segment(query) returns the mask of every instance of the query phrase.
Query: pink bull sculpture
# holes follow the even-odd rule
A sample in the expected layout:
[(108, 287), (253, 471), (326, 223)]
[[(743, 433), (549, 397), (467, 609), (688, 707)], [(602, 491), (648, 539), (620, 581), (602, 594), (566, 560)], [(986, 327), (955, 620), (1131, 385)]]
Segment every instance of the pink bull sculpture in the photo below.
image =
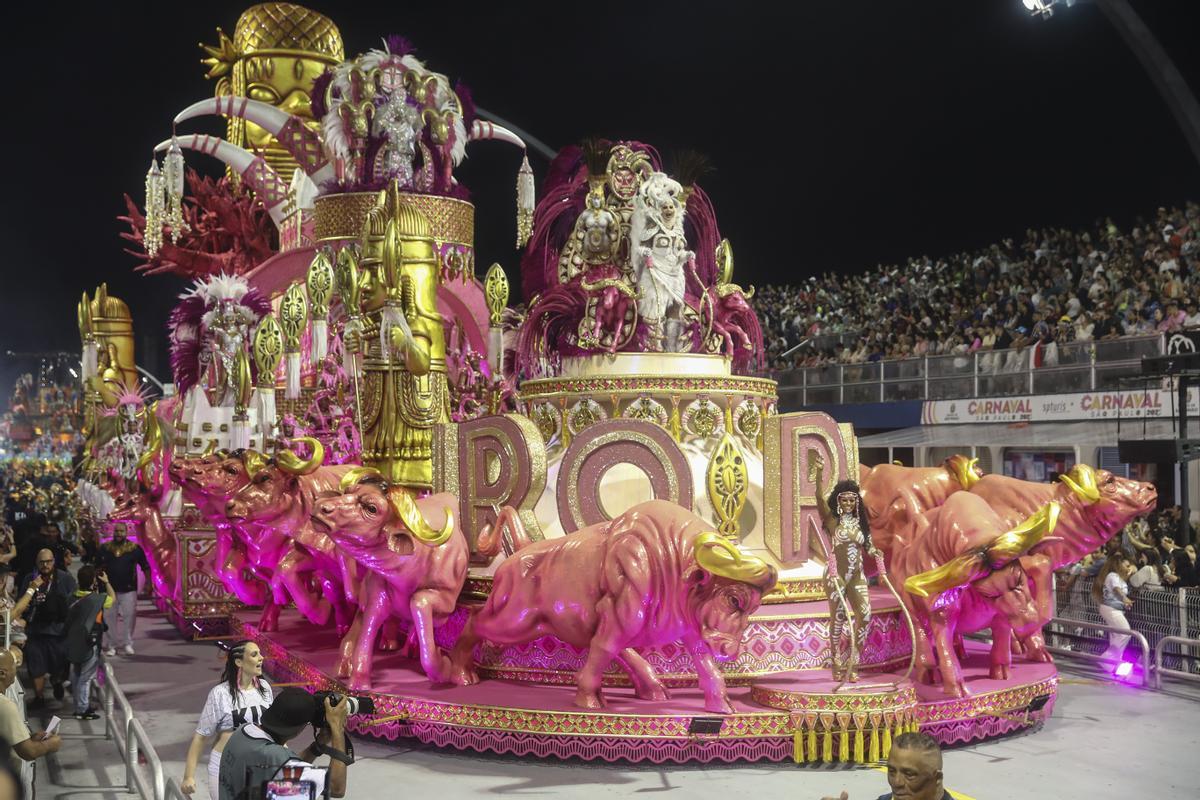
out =
[[(290, 600), (311, 623), (324, 626), (333, 612), (340, 635), (350, 628), (356, 584), (354, 566), (337, 550), (329, 536), (313, 528), (312, 515), (319, 494), (337, 492), (342, 476), (351, 470), (351, 466), (321, 466), (326, 451), (317, 439), (301, 437), (312, 450), (312, 456), (305, 461), (289, 450), (282, 450), (272, 461), (261, 457), (247, 459), (249, 482), (235, 493), (225, 504), (225, 515), (246, 542), (257, 573), (268, 580), (270, 590), (260, 622), (260, 631), (277, 631), (279, 612)], [(313, 582), (321, 589), (314, 592)]]
[(347, 557), (357, 563), (360, 579), (357, 616), (342, 643), (337, 676), (348, 679), (349, 689), (370, 690), (375, 640), (396, 619), (410, 623), (410, 644), (415, 642), (423, 670), (433, 683), (452, 683), (451, 664), (434, 642), (434, 629), (442, 624), (454, 611), (467, 574), (470, 548), (450, 509), (458, 507), (458, 498), (444, 493), (416, 499), (404, 487), (389, 487), (377, 470), (359, 466), (342, 475), (338, 495), (318, 500), (312, 515), (313, 531), (330, 536)]
[(868, 509), (872, 542), (887, 555), (894, 548), (903, 548), (921, 534), (928, 521), (924, 514), (943, 504), (950, 495), (956, 492), (971, 489), (983, 475), (977, 465), (978, 460), (961, 455), (955, 455), (945, 460), (941, 466), (928, 468), (914, 468), (884, 464), (871, 468), (860, 467), (860, 484), (863, 500)]
[(940, 678), (944, 693), (961, 698), (966, 692), (955, 644), (956, 636), (991, 627), (993, 639), (990, 676), (996, 680), (1009, 677), (1013, 633), (1024, 642), (1027, 659), (1050, 662), (1040, 631), (1053, 615), (1051, 585), (1053, 570), (1077, 560), (1112, 537), (1128, 520), (1153, 510), (1157, 493), (1152, 485), (1122, 478), (1079, 464), (1057, 484), (1039, 484), (997, 476), (985, 476), (967, 492), (952, 493), (941, 506), (926, 513), (926, 523), (905, 547), (893, 549), (888, 564), (904, 588), (903, 598), (916, 622), (918, 678), (931, 683)]
[(241, 602), (250, 606), (260, 606), (267, 600), (267, 588), (260, 580), (249, 574), (249, 563), (244, 545), (239, 540), (232, 525), (225, 515), (225, 506), (238, 491), (249, 483), (250, 478), (246, 464), (257, 455), (249, 451), (230, 452), (223, 450), (201, 456), (174, 460), (168, 470), (172, 481), (180, 487), (185, 500), (195, 505), (199, 514), (215, 528), (217, 543), (216, 563), (218, 576), (224, 586)]
[(666, 501), (654, 500), (636, 505), (613, 520), (591, 525), (564, 537), (530, 543), (513, 509), (504, 507), (496, 524), (481, 534), (480, 549), (494, 553), (501, 537), (509, 536), (517, 551), (496, 570), (492, 592), (483, 608), (470, 618), (451, 655), (456, 683), (476, 683), (472, 660), (475, 645), (480, 639), (500, 644), (518, 644), (549, 635), (590, 652), (577, 677), (576, 706), (602, 708), (601, 685), (604, 672), (615, 658), (630, 675), (638, 698), (660, 700), (667, 698), (667, 691), (637, 648), (682, 642), (693, 658), (709, 712), (732, 713), (723, 677), (715, 661), (736, 658), (749, 618), (778, 578), (774, 568), (758, 558), (744, 554), (691, 511)]

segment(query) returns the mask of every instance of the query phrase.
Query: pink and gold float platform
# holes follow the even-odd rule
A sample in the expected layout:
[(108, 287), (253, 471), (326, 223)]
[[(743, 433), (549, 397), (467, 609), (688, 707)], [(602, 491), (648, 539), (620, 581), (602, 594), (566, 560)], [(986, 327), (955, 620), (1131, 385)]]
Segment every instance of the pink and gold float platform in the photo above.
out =
[[(574, 686), (538, 685), (558, 676), (547, 673), (540, 655), (548, 646), (530, 654), (524, 670), (469, 686), (432, 686), (414, 661), (397, 652), (376, 654), (376, 686), (365, 694), (373, 699), (378, 713), (372, 717), (351, 717), (350, 729), (357, 734), (389, 740), (411, 738), (429, 744), (479, 752), (620, 762), (850, 761), (871, 762), (885, 758), (893, 736), (918, 727), (946, 745), (973, 742), (1035, 726), (1051, 715), (1058, 681), (1054, 665), (1014, 661), (1009, 681), (989, 680), (987, 647), (969, 640), (963, 670), (970, 697), (947, 699), (938, 687), (914, 684), (902, 677), (907, 664), (875, 663), (886, 672), (865, 666), (868, 660), (909, 644), (906, 626), (891, 635), (886, 624), (873, 631), (859, 690), (836, 692), (827, 668), (767, 669), (757, 676), (738, 675), (747, 651), (755, 650), (755, 629), (768, 630), (780, 606), (768, 607), (751, 624), (741, 658), (725, 665), (733, 714), (715, 715), (705, 711), (703, 694), (685, 674), (674, 676), (670, 700), (639, 700), (616, 680), (605, 693), (606, 708), (595, 712), (573, 705)], [(246, 611), (234, 616), (234, 631), (258, 642), (268, 661), (268, 671), (277, 682), (302, 682), (311, 688), (348, 692), (343, 682), (335, 677), (339, 637), (330, 629), (314, 629), (291, 609), (280, 617), (279, 631), (265, 635), (253, 627), (258, 615)], [(795, 642), (795, 650), (825, 651), (827, 638)], [(459, 617), (440, 629), (438, 638), (452, 640), (463, 621)], [(476, 654), (482, 667), (492, 655), (483, 648)], [(824, 624), (813, 609), (811, 619), (814, 625)], [(554, 670), (573, 662), (564, 657)]]

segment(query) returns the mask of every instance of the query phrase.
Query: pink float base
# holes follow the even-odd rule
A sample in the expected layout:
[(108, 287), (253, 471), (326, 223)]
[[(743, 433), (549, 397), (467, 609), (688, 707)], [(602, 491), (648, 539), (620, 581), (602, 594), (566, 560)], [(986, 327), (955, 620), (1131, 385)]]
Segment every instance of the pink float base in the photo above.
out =
[[(368, 693), (378, 710), (373, 718), (351, 718), (351, 731), (387, 741), (409, 737), (428, 744), (470, 751), (619, 762), (681, 763), (690, 762), (783, 761), (793, 758), (798, 712), (764, 706), (750, 697), (756, 687), (824, 696), (834, 688), (826, 671), (804, 670), (780, 674), (728, 691), (736, 713), (722, 717), (706, 711), (698, 688), (675, 688), (669, 701), (639, 701), (628, 688), (608, 688), (604, 693), (606, 707), (596, 712), (573, 706), (574, 688), (491, 679), (472, 686), (431, 686), (415, 661), (394, 653), (380, 653), (375, 656), (375, 687)], [(973, 695), (964, 699), (945, 699), (936, 687), (917, 686), (912, 714), (922, 727), (945, 744), (963, 744), (1030, 727), (1050, 716), (1058, 679), (1053, 665), (1015, 662), (1009, 682), (988, 679), (986, 648), (970, 641), (963, 671)], [(314, 629), (290, 609), (281, 615), (278, 633), (260, 634), (254, 626), (258, 615), (247, 611), (234, 616), (233, 629), (260, 643), (276, 682), (300, 682), (313, 689), (346, 690), (335, 676), (339, 637), (330, 629)], [(719, 735), (689, 735), (693, 720), (702, 717), (723, 719)], [(867, 673), (862, 684), (903, 678), (889, 673)], [(1051, 699), (1037, 713), (1025, 713), (1031, 701), (1046, 694)]]

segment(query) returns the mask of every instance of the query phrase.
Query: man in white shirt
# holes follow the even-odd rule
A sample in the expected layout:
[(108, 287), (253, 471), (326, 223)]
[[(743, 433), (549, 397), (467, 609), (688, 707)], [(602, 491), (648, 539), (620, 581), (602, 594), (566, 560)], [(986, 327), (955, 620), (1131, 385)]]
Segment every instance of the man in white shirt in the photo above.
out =
[[(21, 722), (27, 724), (27, 717), (25, 708), (25, 692), (19, 680), (13, 680), (4, 692), (4, 696), (11, 700), (18, 711)], [(24, 790), (24, 796), (30, 799), (34, 797), (35, 762), (22, 760), (19, 774)], [(23, 652), (17, 644), (12, 644), (9, 649), (14, 661), (14, 671), (19, 670), (23, 662)]]
[[(12, 743), (12, 768), (20, 775), (25, 763), (58, 751), (61, 745), (61, 738), (56, 734), (48, 736), (43, 731), (32, 735), (25, 722), (23, 712), (19, 710), (10, 698), (6, 694), (0, 697), (0, 737)], [(9, 650), (0, 650), (0, 689), (6, 692), (16, 678), (16, 660)]]

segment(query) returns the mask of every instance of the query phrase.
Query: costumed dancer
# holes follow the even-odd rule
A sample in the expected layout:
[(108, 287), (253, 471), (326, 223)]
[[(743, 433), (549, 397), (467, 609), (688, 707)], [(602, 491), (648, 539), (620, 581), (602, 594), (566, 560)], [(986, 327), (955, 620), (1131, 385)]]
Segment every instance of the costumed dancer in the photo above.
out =
[[(837, 681), (857, 681), (858, 660), (865, 642), (871, 615), (868, 581), (865, 572), (865, 554), (876, 556), (878, 552), (871, 542), (868, 514), (857, 483), (851, 480), (843, 480), (834, 485), (826, 497), (822, 489), (824, 485), (823, 462), (819, 455), (813, 455), (812, 479), (817, 488), (816, 497), (825, 532), (831, 545), (827, 567), (827, 589), (830, 607), (830, 648), (833, 677)], [(843, 653), (843, 631), (848, 638), (847, 652)], [(853, 626), (846, 630), (851, 621), (849, 614), (853, 614)]]
[(200, 756), (206, 745), (213, 742), (208, 765), (208, 783), (211, 800), (219, 800), (218, 782), (222, 752), (232, 733), (245, 723), (260, 723), (264, 712), (271, 704), (274, 698), (273, 690), (262, 676), (263, 657), (257, 643), (242, 641), (233, 645), (227, 653), (225, 668), (220, 683), (210, 690), (187, 754), (181, 788), (183, 794), (192, 795), (196, 790), (195, 773)]

